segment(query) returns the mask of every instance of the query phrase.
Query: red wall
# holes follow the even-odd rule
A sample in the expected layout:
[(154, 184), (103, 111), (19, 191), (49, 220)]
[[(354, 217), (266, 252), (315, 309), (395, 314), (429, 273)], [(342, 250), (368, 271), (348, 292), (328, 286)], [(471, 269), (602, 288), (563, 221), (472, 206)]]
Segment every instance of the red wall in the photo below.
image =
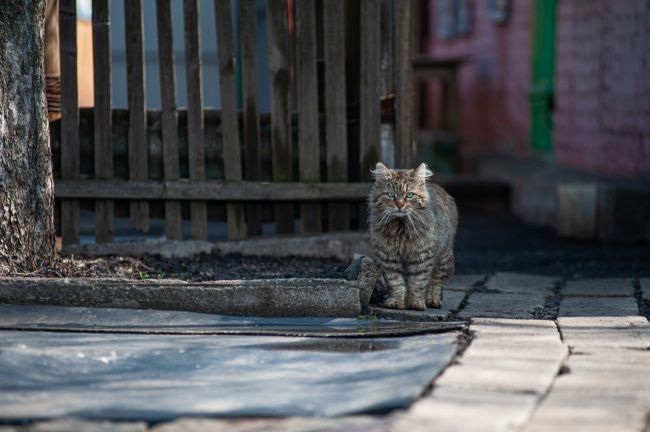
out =
[[(556, 59), (553, 159), (558, 162), (591, 172), (618, 177), (650, 176), (650, 11), (645, 0), (558, 0), (556, 36)], [(461, 155), (465, 158), (498, 151), (514, 155), (530, 155), (530, 112), (528, 94), (530, 84), (532, 52), (533, 0), (511, 0), (510, 20), (504, 25), (496, 25), (487, 17), (487, 1), (470, 1), (472, 26), (468, 35), (446, 41), (436, 37), (435, 0), (428, 0), (428, 33), (423, 42), (423, 51), (434, 58), (467, 57), (460, 74), (461, 132)], [(436, 129), (440, 100), (437, 85), (430, 85), (428, 91), (427, 126)]]
[[(434, 58), (465, 57), (466, 61), (460, 72), (460, 89), (461, 155), (466, 158), (499, 150), (518, 155), (529, 154), (529, 136), (530, 114), (528, 94), (530, 83), (532, 10), (532, 0), (512, 0), (508, 23), (496, 25), (487, 16), (487, 1), (471, 1), (471, 30), (467, 35), (447, 41), (439, 39), (436, 33), (435, 0), (428, 0), (429, 30), (423, 45), (423, 51)], [(431, 85), (428, 92), (427, 117), (429, 127), (435, 128), (440, 107), (436, 85)]]
[(554, 114), (554, 154), (557, 161), (590, 171), (616, 176), (650, 176), (650, 11), (645, 0), (627, 0), (623, 1), (595, 0), (587, 2), (579, 0), (559, 0), (558, 7), (556, 54), (556, 110)]

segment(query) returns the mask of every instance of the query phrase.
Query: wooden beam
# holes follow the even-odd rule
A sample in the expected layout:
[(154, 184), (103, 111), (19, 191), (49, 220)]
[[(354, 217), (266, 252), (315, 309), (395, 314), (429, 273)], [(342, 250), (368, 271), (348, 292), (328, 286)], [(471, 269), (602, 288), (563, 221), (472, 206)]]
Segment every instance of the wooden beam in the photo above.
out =
[[(316, 15), (315, 0), (302, 0), (295, 3), (296, 33), (296, 88), (297, 94), (299, 161), (299, 177), (301, 182), (318, 182), (320, 178), (320, 142), (318, 108), (317, 71)], [(321, 232), (322, 217), (320, 204), (312, 203), (303, 203), (300, 210), (301, 216), (301, 234), (309, 234)]]
[[(292, 146), (289, 107), (290, 83), (290, 77), (288, 19), (287, 0), (267, 0), (268, 26), (268, 53), (269, 71), (271, 86), (271, 133), (273, 181), (289, 182), (293, 180), (292, 163)], [(294, 233), (294, 207), (292, 203), (283, 202), (274, 205), (274, 216), (277, 234)]]
[(84, 179), (82, 180), (57, 180), (55, 184), (55, 197), (66, 199), (89, 198), (101, 199), (198, 200), (227, 201), (298, 201), (351, 200), (356, 201), (366, 199), (371, 186), (371, 183), (341, 183), (245, 182), (225, 182), (218, 180), (135, 181), (117, 180)]
[[(142, 0), (124, 0), (126, 43), (127, 77), (127, 85), (129, 116), (129, 132), (128, 137), (129, 159), (129, 179), (134, 180), (146, 180), (148, 176), (148, 152), (145, 93), (143, 16), (142, 11)], [(146, 201), (134, 201), (130, 203), (131, 211), (131, 220), (137, 229), (144, 232), (149, 232), (149, 207)]]
[[(93, 0), (92, 9), (93, 61), (94, 71), (94, 157), (95, 177), (100, 178), (113, 178), (112, 120), (111, 91), (111, 57), (110, 34), (110, 0)], [(98, 200), (95, 204), (95, 232), (96, 242), (100, 243), (113, 241), (113, 229), (114, 206), (112, 201)]]
[[(325, 96), (326, 140), (327, 176), (328, 182), (348, 182), (348, 158), (346, 100), (345, 53), (345, 16), (339, 0), (325, 0), (323, 4), (323, 21), (325, 44)], [(341, 231), (350, 229), (350, 206), (345, 203), (328, 203), (328, 227), (330, 231)]]
[[(166, 180), (177, 180), (180, 176), (180, 171), (178, 137), (178, 116), (176, 102), (176, 84), (173, 39), (172, 13), (171, 0), (157, 0), (157, 18), (160, 85), (162, 104), (162, 135), (163, 157), (163, 172)], [(180, 201), (165, 201), (165, 232), (168, 240), (182, 240), (182, 218)]]
[[(79, 151), (79, 118), (77, 80), (77, 50), (76, 19), (76, 0), (60, 0), (60, 25), (61, 99), (61, 173), (63, 178), (70, 179), (76, 179), (79, 175), (80, 160)], [(65, 222), (62, 226), (62, 241), (64, 245), (79, 243), (79, 200), (68, 201), (64, 200), (61, 206), (61, 217)]]
[[(220, 90), (222, 108), (221, 115), (221, 130), (223, 146), (224, 176), (225, 181), (242, 181), (241, 146), (240, 139), (235, 74), (235, 51), (231, 5), (231, 1), (215, 0), (215, 15), (218, 50)], [(242, 203), (227, 203), (226, 208), (227, 213), (228, 239), (239, 239), (245, 237), (244, 207)]]

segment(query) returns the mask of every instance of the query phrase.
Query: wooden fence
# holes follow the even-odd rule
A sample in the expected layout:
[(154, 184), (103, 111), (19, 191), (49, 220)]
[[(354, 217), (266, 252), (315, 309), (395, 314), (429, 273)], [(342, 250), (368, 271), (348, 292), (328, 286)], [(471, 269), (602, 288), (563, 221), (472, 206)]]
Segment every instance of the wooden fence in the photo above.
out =
[[(60, 0), (62, 95), (60, 142), (55, 153), (61, 159), (54, 190), (60, 203), (60, 229), (64, 246), (80, 242), (80, 203), (94, 203), (97, 242), (112, 242), (114, 216), (127, 199), (132, 225), (147, 232), (152, 211), (164, 214), (167, 239), (182, 239), (181, 224), (188, 200), (192, 239), (208, 239), (209, 203), (223, 202), (222, 217), (227, 221), (229, 239), (261, 235), (265, 208), (272, 206), (271, 217), (278, 233), (293, 233), (297, 202), (302, 233), (349, 229), (366, 223), (362, 202), (369, 190), (369, 170), (379, 158), (382, 121), (394, 132), (394, 163), (405, 168), (414, 162), (412, 131), (412, 27), (414, 0), (397, 1), (387, 0), (267, 0), (267, 34), (271, 105), (270, 114), (260, 113), (257, 47), (257, 22), (255, 0), (240, 0), (238, 35), (233, 32), (233, 13), (230, 0), (215, 0), (216, 35), (200, 33), (198, 0), (183, 0), (187, 93), (187, 112), (177, 109), (175, 82), (171, 0), (156, 0), (162, 110), (158, 113), (147, 112), (145, 100), (142, 0), (124, 0), (128, 96), (128, 120), (113, 124), (118, 115), (111, 105), (110, 0), (93, 0), (94, 91), (95, 99), (90, 137), (80, 134), (80, 112), (77, 103), (75, 0)], [(202, 79), (219, 80), (221, 108), (217, 114), (218, 154), (206, 154), (206, 120), (202, 91)], [(200, 38), (217, 39), (219, 76), (202, 76)], [(162, 175), (155, 175), (151, 142), (150, 116), (157, 116), (161, 148)], [(235, 41), (239, 36), (244, 104), (238, 108)], [(116, 128), (128, 127), (126, 158), (117, 157), (115, 145)], [(270, 141), (270, 155), (263, 155), (263, 140)], [(179, 114), (184, 118), (185, 131), (179, 135)], [(87, 140), (93, 148), (87, 153), (82, 146)], [(153, 209), (162, 199), (165, 210)], [(94, 168), (85, 157), (94, 154)], [(270, 175), (264, 176), (265, 165), (270, 165)], [(129, 169), (117, 165), (123, 161)]]

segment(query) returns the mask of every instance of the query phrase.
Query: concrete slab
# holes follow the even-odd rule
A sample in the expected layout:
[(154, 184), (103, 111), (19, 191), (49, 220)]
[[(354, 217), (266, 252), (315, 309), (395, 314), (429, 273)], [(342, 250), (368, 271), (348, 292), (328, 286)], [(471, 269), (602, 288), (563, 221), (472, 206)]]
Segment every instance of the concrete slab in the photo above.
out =
[(475, 293), (470, 296), (464, 309), (459, 312), (458, 317), (465, 319), (477, 317), (510, 318), (517, 318), (528, 319), (535, 318), (536, 314), (540, 313), (544, 310), (545, 302), (545, 295), (540, 293), (535, 294), (531, 293), (527, 294), (504, 294), (482, 293)]
[(358, 286), (356, 282), (339, 279), (313, 279), (309, 278), (217, 281), (200, 283), (118, 280), (73, 278), (57, 279), (33, 278), (0, 278), (0, 303), (25, 304), (50, 304), (70, 306), (176, 310), (207, 313), (249, 316), (309, 316), (356, 317), (361, 311)]
[(510, 430), (516, 430), (525, 423), (534, 407), (538, 396), (532, 395), (496, 392), (492, 391), (443, 388), (435, 388), (432, 395), (419, 400), (413, 405), (407, 414), (398, 418), (392, 430), (398, 432), (429, 432), (433, 430), (449, 432), (500, 432)]
[(468, 291), (488, 278), (484, 275), (472, 275), (455, 275), (445, 282), (444, 287), (445, 292), (448, 291)]
[(583, 350), (587, 347), (614, 347), (645, 348), (650, 347), (650, 324), (643, 316), (631, 317), (561, 317), (557, 320), (565, 342), (579, 350)]
[(559, 278), (554, 277), (517, 273), (512, 273), (500, 272), (489, 278), (486, 284), (486, 289), (506, 293), (533, 294), (547, 294), (553, 289), (555, 284), (559, 281)]
[(639, 281), (641, 289), (642, 296), (645, 300), (650, 301), (650, 278), (641, 278)]
[(393, 309), (371, 306), (369, 312), (378, 316), (378, 317), (403, 321), (409, 321), (432, 322), (444, 320), (448, 319), (452, 312), (457, 310), (465, 296), (465, 292), (461, 291), (444, 291), (443, 298), (443, 306), (439, 309), (430, 308), (423, 311)]
[(0, 339), (0, 422), (14, 422), (74, 415), (86, 419), (141, 420), (156, 422), (187, 416), (239, 416), (272, 417), (292, 415), (326, 417), (408, 406), (453, 358), (456, 352), (457, 334), (451, 333), (400, 338), (354, 339), (330, 339), (263, 337), (90, 334), (1, 331)]
[(650, 405), (650, 388), (647, 377), (650, 372), (650, 351), (623, 349), (610, 346), (604, 349), (591, 347), (582, 347), (571, 356), (566, 365), (567, 372), (558, 378), (548, 396), (544, 399), (525, 430), (532, 431), (566, 430), (589, 431), (638, 431), (645, 430), (647, 419), (647, 410)]
[(563, 296), (583, 296), (606, 297), (634, 297), (634, 288), (632, 284), (632, 279), (620, 278), (602, 278), (600, 279), (587, 279), (566, 281), (566, 285), (562, 290)]
[[(475, 319), (470, 326), (470, 332), (474, 333), (474, 338), (461, 357), (435, 381), (432, 394), (417, 401), (408, 412), (398, 418), (394, 430), (401, 431), (493, 431), (520, 430), (533, 413), (538, 402), (549, 389), (562, 363), (568, 354), (568, 348), (562, 344), (557, 329), (552, 321), (497, 319)], [(532, 356), (523, 355), (527, 347), (543, 348), (546, 355), (541, 355), (539, 350)]]
[(559, 309), (558, 317), (622, 317), (639, 315), (639, 311), (637, 301), (634, 297), (618, 297), (614, 298), (592, 297), (566, 297), (562, 299)]
[(228, 254), (238, 254), (250, 256), (302, 256), (324, 258), (335, 258), (345, 261), (351, 261), (356, 253), (372, 256), (372, 249), (367, 232), (343, 232), (309, 236), (279, 236), (215, 242), (197, 241), (160, 241), (101, 243), (66, 246), (61, 253), (67, 256), (131, 256), (160, 255), (166, 258), (173, 258), (190, 257), (201, 253)]

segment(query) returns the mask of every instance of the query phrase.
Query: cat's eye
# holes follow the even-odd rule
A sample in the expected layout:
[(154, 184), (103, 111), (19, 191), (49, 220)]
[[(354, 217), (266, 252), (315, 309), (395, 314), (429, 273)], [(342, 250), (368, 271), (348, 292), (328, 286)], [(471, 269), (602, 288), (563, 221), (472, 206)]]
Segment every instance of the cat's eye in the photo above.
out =
[(395, 193), (391, 192), (387, 192), (387, 196), (390, 198), (394, 198), (395, 197)]
[(410, 199), (413, 198), (414, 194), (411, 192), (409, 192), (406, 194), (406, 198)]

